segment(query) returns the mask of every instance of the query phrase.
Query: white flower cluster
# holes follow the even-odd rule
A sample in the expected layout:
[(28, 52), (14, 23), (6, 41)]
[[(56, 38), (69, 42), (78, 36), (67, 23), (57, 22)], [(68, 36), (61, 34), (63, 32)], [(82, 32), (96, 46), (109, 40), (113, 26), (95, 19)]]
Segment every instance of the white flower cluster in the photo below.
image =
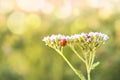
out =
[(44, 37), (42, 41), (46, 41), (45, 42), (49, 40), (49, 41), (53, 42), (51, 41), (57, 40), (66, 39), (66, 36), (59, 34), (57, 35), (55, 35)]
[(55, 46), (60, 46), (60, 42), (63, 38), (65, 40), (61, 42), (63, 43), (61, 44), (64, 44), (66, 41), (68, 45), (70, 42), (71, 44), (76, 43), (80, 44), (82, 47), (86, 47), (84, 46), (88, 47), (92, 47), (90, 46), (94, 47), (99, 46), (99, 43), (101, 45), (102, 44), (107, 40), (110, 38), (105, 34), (97, 32), (91, 32), (89, 33), (85, 33), (77, 34), (70, 36), (65, 36), (60, 34), (56, 35), (54, 35), (43, 38), (43, 40), (46, 44), (46, 45), (50, 46), (57, 45)]
[(98, 37), (96, 38), (100, 37), (98, 38), (103, 38), (104, 41), (105, 39), (105, 41), (109, 39), (109, 37), (105, 34), (97, 32), (91, 32), (87, 34), (87, 33), (76, 34), (72, 36), (71, 37), (72, 40), (78, 39), (83, 37), (87, 39), (88, 40), (89, 40), (93, 37)]
[(104, 40), (108, 40), (109, 38), (107, 35), (100, 32), (101, 33), (97, 32), (91, 32), (87, 35), (90, 36), (97, 36), (103, 38)]
[(67, 41), (66, 38), (67, 40), (67, 37), (63, 35), (59, 34), (57, 35), (55, 35), (44, 37), (42, 41), (44, 41), (45, 42), (47, 46), (52, 47), (54, 47), (55, 48), (60, 46), (60, 40), (65, 39)]

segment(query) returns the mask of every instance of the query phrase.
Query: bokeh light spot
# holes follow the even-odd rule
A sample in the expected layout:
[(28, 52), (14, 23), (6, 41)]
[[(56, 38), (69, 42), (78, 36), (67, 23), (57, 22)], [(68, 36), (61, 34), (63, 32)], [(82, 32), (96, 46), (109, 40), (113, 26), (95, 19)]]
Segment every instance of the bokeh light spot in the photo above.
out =
[(16, 0), (17, 5), (23, 10), (30, 12), (34, 11), (38, 11), (40, 7), (40, 0)]
[(8, 13), (13, 10), (13, 6), (14, 7), (12, 2), (9, 0), (0, 0), (0, 13), (4, 14)]
[(72, 2), (68, 1), (62, 6), (61, 6), (56, 14), (57, 17), (63, 19), (70, 17), (72, 14), (72, 8), (71, 3)]
[(39, 16), (35, 14), (32, 14), (28, 15), (26, 19), (27, 19), (27, 25), (29, 28), (30, 29), (39, 29), (40, 28), (41, 20)]
[(11, 14), (8, 19), (7, 24), (7, 25), (11, 32), (15, 33), (16, 34), (22, 34), (26, 29), (26, 15), (24, 13), (20, 12), (15, 12)]

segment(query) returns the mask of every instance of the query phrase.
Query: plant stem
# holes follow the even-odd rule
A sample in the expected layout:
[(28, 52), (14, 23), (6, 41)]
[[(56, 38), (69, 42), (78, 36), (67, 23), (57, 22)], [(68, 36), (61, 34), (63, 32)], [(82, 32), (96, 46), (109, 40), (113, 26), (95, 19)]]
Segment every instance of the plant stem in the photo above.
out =
[(78, 53), (73, 46), (70, 46), (70, 47), (73, 51), (79, 58), (80, 59), (85, 63), (85, 61)]
[(91, 80), (90, 76), (90, 72), (88, 72), (88, 80)]
[[(95, 51), (93, 50), (94, 51), (90, 51), (89, 53), (85, 54), (85, 58), (86, 64), (85, 62), (87, 70), (87, 74), (88, 80), (91, 80), (90, 74), (91, 72), (94, 61), (95, 55)], [(89, 54), (89, 56), (87, 55)]]
[(87, 74), (87, 79), (90, 80), (91, 80), (90, 74), (91, 70), (91, 69), (90, 65), (86, 62)]
[(67, 63), (75, 73), (81, 80), (85, 80), (85, 79), (82, 74), (78, 73), (78, 72), (71, 64), (66, 58), (64, 55), (61, 55)]
[(93, 51), (92, 54), (92, 58), (90, 66), (91, 69), (94, 62), (95, 56), (95, 51)]
[(90, 62), (92, 61), (90, 61), (92, 57), (90, 55), (88, 58), (88, 53), (85, 53), (85, 59), (86, 63), (85, 61), (87, 72), (87, 79), (90, 80), (91, 80), (90, 76), (91, 68), (91, 63)]
[(86, 80), (84, 76), (83, 77), (82, 73), (77, 71), (68, 60), (63, 54), (61, 51), (57, 50), (56, 50), (59, 54), (60, 52), (60, 54), (62, 57), (67, 63), (77, 76), (82, 80)]

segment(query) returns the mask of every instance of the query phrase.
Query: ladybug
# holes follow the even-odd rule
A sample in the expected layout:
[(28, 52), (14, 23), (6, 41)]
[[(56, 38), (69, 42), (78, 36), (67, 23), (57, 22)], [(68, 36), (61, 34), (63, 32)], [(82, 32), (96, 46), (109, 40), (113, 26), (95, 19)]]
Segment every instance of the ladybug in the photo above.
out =
[(60, 44), (61, 46), (65, 46), (67, 42), (67, 40), (65, 39), (61, 39)]

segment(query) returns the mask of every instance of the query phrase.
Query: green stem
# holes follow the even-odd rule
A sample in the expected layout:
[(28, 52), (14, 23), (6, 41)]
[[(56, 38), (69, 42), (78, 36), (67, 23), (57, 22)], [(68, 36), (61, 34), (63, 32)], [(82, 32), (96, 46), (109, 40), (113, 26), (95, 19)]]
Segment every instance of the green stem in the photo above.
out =
[(85, 54), (86, 57), (85, 56), (86, 61), (87, 74), (88, 80), (91, 80), (90, 74), (91, 72), (94, 61), (95, 55), (95, 51), (93, 50), (94, 51), (90, 51), (89, 56), (88, 58), (86, 53), (86, 56)]
[(78, 53), (73, 46), (70, 46), (70, 47), (73, 51), (79, 58), (80, 59), (85, 63), (85, 61)]
[(95, 51), (93, 51), (92, 54), (92, 58), (90, 66), (91, 70), (92, 68), (92, 66), (94, 62), (95, 56)]
[(91, 56), (88, 57), (88, 53), (85, 53), (85, 59), (86, 61), (85, 62), (87, 70), (87, 74), (88, 80), (91, 80), (90, 76), (91, 68), (90, 66), (92, 66), (88, 63), (92, 61), (89, 61)]
[(88, 72), (88, 80), (91, 80), (90, 76), (90, 72)]
[(86, 80), (84, 76), (83, 77), (82, 73), (77, 71), (68, 60), (63, 54), (61, 51), (57, 50), (56, 50), (62, 57), (67, 63), (70, 67), (81, 80)]
[(91, 65), (93, 57), (93, 53), (91, 51), (89, 54), (89, 65)]
[(90, 66), (87, 62), (86, 64), (87, 72), (87, 76), (88, 80), (91, 80), (90, 74), (91, 70)]

